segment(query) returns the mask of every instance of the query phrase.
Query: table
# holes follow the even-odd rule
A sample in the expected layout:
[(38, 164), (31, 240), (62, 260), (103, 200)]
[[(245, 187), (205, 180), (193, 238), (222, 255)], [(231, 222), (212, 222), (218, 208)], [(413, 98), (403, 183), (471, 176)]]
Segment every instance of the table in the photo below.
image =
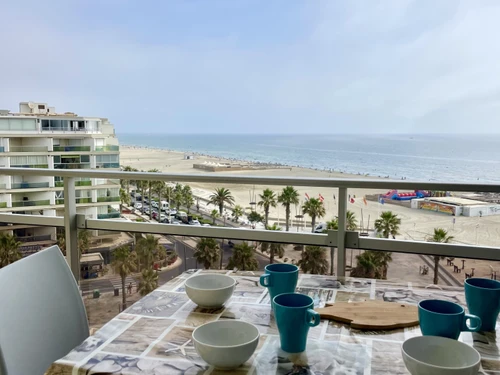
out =
[[(279, 349), (279, 336), (271, 309), (269, 296), (266, 289), (259, 286), (258, 277), (262, 272), (239, 272), (212, 270), (192, 270), (186, 272), (155, 290), (118, 315), (66, 356), (53, 364), (48, 371), (48, 375), (117, 374), (191, 375), (304, 374), (343, 374), (347, 375), (408, 374), (400, 353), (402, 342), (411, 337), (420, 335), (420, 329), (416, 327), (390, 331), (378, 332), (356, 331), (345, 325), (324, 321), (310, 330), (306, 353), (288, 354)], [(466, 306), (462, 288), (450, 287), (425, 287), (379, 280), (346, 278), (340, 279), (333, 276), (301, 274), (296, 291), (312, 296), (317, 307), (323, 307), (326, 301), (357, 301), (367, 299), (379, 299), (415, 304), (422, 299), (433, 298), (445, 299)], [(220, 371), (209, 367), (196, 353), (191, 338), (193, 330), (200, 325), (218, 319), (240, 319), (254, 324), (259, 328), (261, 336), (257, 351), (250, 360), (236, 371)], [(226, 307), (214, 310), (201, 309), (191, 302), (185, 293), (184, 286), (186, 280), (194, 273), (227, 273), (238, 281), (234, 293)], [(496, 334), (500, 334), (500, 324), (496, 333), (462, 333), (460, 339), (476, 348), (482, 355), (482, 374), (500, 374), (500, 354), (496, 342)]]

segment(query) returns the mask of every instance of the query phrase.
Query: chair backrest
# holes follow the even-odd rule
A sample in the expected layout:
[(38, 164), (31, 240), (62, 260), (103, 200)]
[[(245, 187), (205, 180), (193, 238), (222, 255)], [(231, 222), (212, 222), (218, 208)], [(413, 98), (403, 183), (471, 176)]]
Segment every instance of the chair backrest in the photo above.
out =
[(0, 375), (43, 375), (52, 362), (62, 357), (88, 337), (89, 331), (86, 312), (78, 286), (69, 267), (60, 250), (56, 245), (14, 263), (0, 270)]

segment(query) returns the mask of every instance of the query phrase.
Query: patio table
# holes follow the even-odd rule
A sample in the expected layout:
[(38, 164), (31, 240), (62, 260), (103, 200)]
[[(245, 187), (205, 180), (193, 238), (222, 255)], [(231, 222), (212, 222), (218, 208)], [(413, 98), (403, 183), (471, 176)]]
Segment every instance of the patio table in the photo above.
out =
[[(359, 375), (396, 374), (408, 374), (401, 357), (401, 344), (408, 338), (421, 335), (419, 327), (385, 331), (357, 331), (346, 325), (323, 320), (318, 327), (310, 328), (306, 352), (298, 354), (288, 354), (279, 349), (279, 335), (273, 315), (267, 290), (259, 285), (259, 272), (239, 272), (212, 270), (190, 270), (161, 286), (118, 315), (67, 355), (54, 363), (48, 370), (47, 375), (120, 374), (189, 375), (200, 374), (221, 375), (236, 374), (240, 375), (261, 374), (353, 374)], [(323, 307), (327, 301), (359, 301), (367, 299), (375, 299), (416, 304), (423, 299), (435, 298), (447, 300), (466, 306), (463, 288), (439, 286), (420, 286), (383, 280), (360, 279), (304, 274), (300, 274), (297, 291), (312, 297), (317, 307)], [(255, 324), (261, 333), (259, 345), (254, 355), (241, 367), (232, 371), (220, 371), (209, 366), (196, 354), (191, 337), (193, 330), (200, 325), (219, 319), (239, 319)], [(220, 273), (232, 275), (237, 282), (234, 294), (224, 308), (211, 310), (198, 308), (185, 294), (184, 284), (187, 278), (198, 273)], [(500, 324), (496, 333), (462, 333), (459, 340), (475, 347), (482, 356), (481, 374), (500, 374), (500, 355), (495, 336), (500, 335)]]

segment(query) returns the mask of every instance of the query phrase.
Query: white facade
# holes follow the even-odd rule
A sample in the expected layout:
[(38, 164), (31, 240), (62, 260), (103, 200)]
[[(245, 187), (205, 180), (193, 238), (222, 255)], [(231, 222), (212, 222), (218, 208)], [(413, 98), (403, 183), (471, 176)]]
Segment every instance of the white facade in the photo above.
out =
[[(20, 113), (13, 114), (7, 111), (0, 111), (0, 167), (64, 169), (105, 169), (118, 170), (120, 165), (118, 140), (115, 135), (113, 126), (107, 119), (92, 117), (83, 117), (72, 113), (56, 114), (55, 109), (44, 103), (22, 102), (20, 106)], [(0, 175), (0, 212), (8, 212), (50, 216), (63, 215), (64, 195), (63, 191), (64, 181), (58, 177), (32, 176), (10, 176)], [(89, 179), (76, 180), (77, 212), (92, 218), (119, 217), (119, 194), (120, 184), (119, 180)], [(37, 237), (43, 233), (45, 238), (49, 229), (52, 239), (56, 239), (55, 229), (49, 228), (32, 227), (26, 228), (23, 233)]]

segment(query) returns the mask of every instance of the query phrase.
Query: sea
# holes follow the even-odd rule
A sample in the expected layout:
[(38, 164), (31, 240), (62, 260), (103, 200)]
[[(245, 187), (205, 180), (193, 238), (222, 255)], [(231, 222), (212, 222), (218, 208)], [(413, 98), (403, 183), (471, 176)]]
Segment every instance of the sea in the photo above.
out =
[(449, 135), (444, 134), (364, 135), (321, 135), (217, 134), (184, 135), (176, 134), (143, 134), (117, 134), (120, 144), (134, 146), (150, 147), (215, 156), (224, 158), (318, 169), (340, 171), (346, 173), (423, 181), (486, 183), (500, 183), (500, 135)]

